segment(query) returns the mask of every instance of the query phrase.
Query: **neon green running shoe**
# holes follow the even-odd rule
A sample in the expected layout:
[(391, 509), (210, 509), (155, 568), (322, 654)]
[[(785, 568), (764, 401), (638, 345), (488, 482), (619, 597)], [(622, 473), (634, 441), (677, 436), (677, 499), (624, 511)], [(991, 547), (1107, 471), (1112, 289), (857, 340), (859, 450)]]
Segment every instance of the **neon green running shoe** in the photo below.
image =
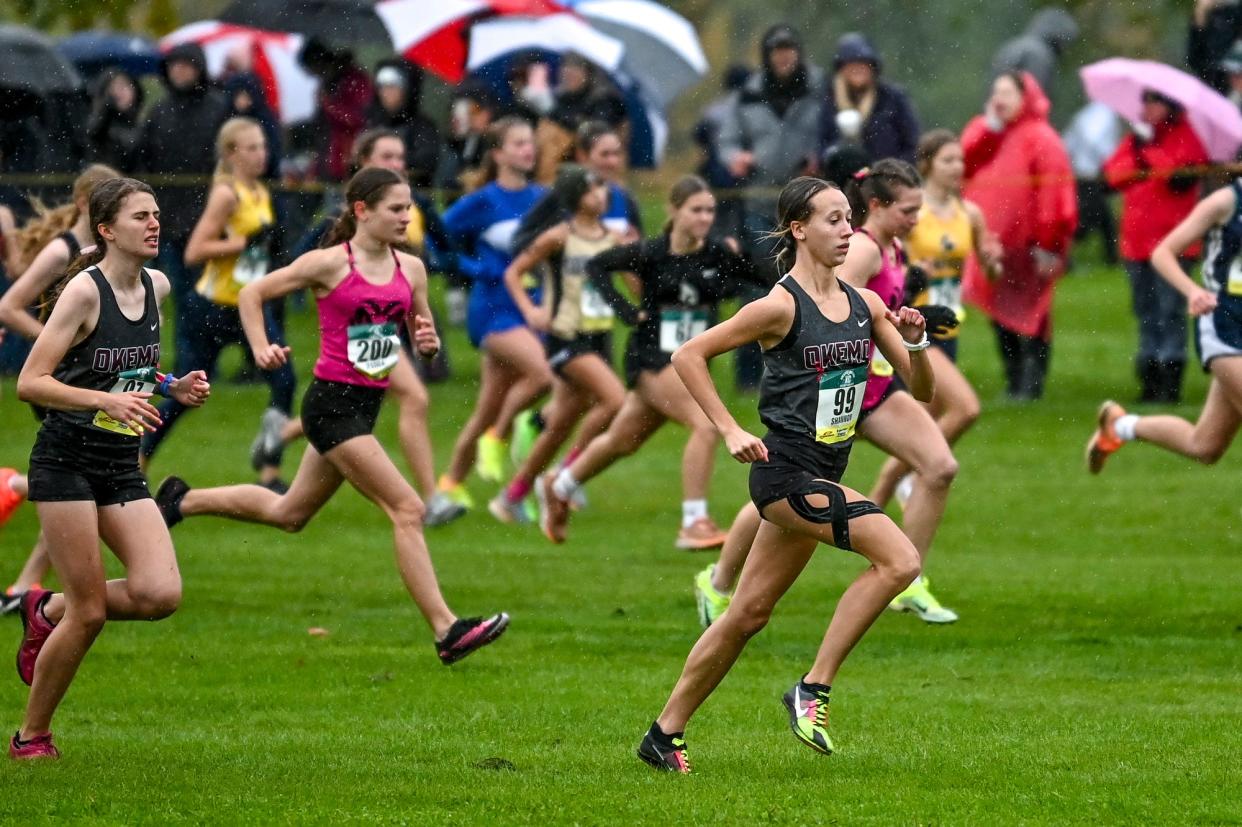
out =
[(821, 685), (809, 685), (799, 681), (781, 698), (790, 715), (790, 726), (795, 736), (806, 745), (822, 754), (831, 755), (834, 748), (827, 730), (829, 705), (830, 687)]
[(912, 612), (925, 622), (935, 624), (949, 624), (958, 620), (958, 615), (952, 610), (943, 606), (931, 592), (928, 578), (920, 576), (891, 602), (889, 608), (901, 612)]
[(437, 486), (438, 490), (437, 495), (442, 495), (449, 501), (467, 510), (473, 509), (475, 505), (473, 498), (463, 483), (449, 484), (446, 479), (442, 477)]
[(694, 581), (695, 593), (700, 622), (705, 629), (721, 616), (728, 607), (731, 600), (731, 594), (718, 592), (712, 584), (712, 578), (716, 564), (712, 564), (707, 567), (696, 576)]
[(486, 481), (501, 483), (505, 477), (508, 445), (506, 441), (499, 438), (489, 431), (479, 438), (477, 444), (477, 469), (480, 477)]
[(534, 444), (541, 432), (538, 420), (534, 411), (529, 409), (520, 412), (514, 421), (510, 446), (510, 458), (515, 468), (521, 465), (531, 452)]

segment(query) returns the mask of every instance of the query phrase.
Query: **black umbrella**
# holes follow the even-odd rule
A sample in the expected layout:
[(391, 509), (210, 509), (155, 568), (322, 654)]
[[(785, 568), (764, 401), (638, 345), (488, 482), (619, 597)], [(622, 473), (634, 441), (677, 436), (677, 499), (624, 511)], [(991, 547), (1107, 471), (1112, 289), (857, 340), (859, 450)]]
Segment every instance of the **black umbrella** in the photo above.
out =
[(42, 96), (59, 93), (71, 93), (81, 88), (82, 82), (76, 70), (56, 49), (52, 40), (29, 28), (11, 25), (0, 25), (0, 88)]
[(269, 0), (263, 3), (252, 0), (235, 0), (216, 18), (222, 22), (275, 31), (298, 33), (334, 46), (357, 45), (391, 45), (391, 36), (375, 12), (372, 0)]

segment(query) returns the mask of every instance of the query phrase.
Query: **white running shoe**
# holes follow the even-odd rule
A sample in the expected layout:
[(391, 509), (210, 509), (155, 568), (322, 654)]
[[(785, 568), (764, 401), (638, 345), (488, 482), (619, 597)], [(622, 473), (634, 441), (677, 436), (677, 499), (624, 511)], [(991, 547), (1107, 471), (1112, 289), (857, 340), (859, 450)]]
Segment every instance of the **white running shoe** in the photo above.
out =
[(428, 527), (435, 527), (447, 524), (463, 516), (467, 510), (466, 506), (452, 499), (442, 491), (438, 491), (426, 502), (426, 512), (424, 518), (424, 525)]
[(914, 486), (914, 477), (913, 473), (908, 473), (900, 479), (895, 489), (894, 494), (900, 507), (904, 511), (909, 500), (912, 495)]
[(268, 407), (261, 416), (260, 428), (250, 447), (250, 459), (252, 467), (256, 471), (266, 466), (275, 465), (283, 446), (282, 433), (289, 420), (288, 415), (274, 407)]

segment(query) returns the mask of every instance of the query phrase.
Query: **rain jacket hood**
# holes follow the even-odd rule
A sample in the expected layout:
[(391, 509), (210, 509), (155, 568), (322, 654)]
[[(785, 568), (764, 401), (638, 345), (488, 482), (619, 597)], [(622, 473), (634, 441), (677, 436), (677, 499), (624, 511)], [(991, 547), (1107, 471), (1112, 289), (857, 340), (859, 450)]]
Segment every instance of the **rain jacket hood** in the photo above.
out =
[(178, 61), (186, 61), (198, 68), (199, 82), (189, 92), (200, 93), (208, 88), (209, 82), (207, 71), (207, 63), (204, 50), (198, 43), (179, 43), (163, 55), (160, 65), (160, 74), (165, 85), (172, 94), (181, 93), (187, 90), (178, 90), (173, 87), (168, 75), (168, 67), (170, 63)]
[(1065, 10), (1057, 7), (1048, 7), (1041, 10), (1034, 15), (1027, 27), (1026, 34), (1041, 39), (1059, 54), (1079, 37), (1079, 27), (1073, 17)]

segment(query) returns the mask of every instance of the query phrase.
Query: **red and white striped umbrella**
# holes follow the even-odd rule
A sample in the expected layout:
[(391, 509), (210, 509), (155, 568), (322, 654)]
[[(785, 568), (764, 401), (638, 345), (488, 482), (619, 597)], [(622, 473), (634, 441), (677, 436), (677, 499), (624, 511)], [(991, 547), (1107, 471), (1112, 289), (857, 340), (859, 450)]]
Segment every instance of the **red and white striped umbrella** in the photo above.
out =
[(230, 56), (242, 51), (248, 53), (251, 70), (259, 79), (268, 102), (284, 124), (294, 123), (314, 117), (318, 80), (303, 69), (297, 59), (304, 40), (300, 34), (272, 32), (213, 21), (201, 21), (186, 26), (168, 35), (159, 42), (161, 50), (166, 51), (177, 45), (190, 42), (197, 43), (204, 49), (209, 75), (215, 79), (224, 73)]
[(465, 77), (469, 52), (469, 28), (475, 21), (509, 15), (536, 17), (564, 12), (566, 8), (557, 0), (381, 0), (374, 9), (388, 29), (397, 52), (433, 72), (450, 83), (458, 83)]

